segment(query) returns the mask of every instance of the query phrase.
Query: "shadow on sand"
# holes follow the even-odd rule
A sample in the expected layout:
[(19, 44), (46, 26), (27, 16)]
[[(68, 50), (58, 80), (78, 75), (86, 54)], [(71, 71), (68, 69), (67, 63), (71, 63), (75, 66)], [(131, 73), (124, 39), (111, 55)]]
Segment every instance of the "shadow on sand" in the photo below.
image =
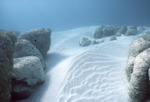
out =
[(45, 71), (46, 72), (47, 72), (53, 68), (57, 65), (63, 60), (67, 58), (68, 56), (63, 55), (58, 53), (48, 53), (47, 56), (46, 61), (45, 59), (47, 67)]

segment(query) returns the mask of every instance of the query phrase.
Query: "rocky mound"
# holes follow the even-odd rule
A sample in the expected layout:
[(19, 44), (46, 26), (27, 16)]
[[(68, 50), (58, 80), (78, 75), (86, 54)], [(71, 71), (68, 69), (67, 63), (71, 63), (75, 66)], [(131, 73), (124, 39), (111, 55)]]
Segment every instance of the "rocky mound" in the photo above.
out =
[(46, 65), (44, 60), (46, 57), (48, 49), (49, 51), (51, 39), (50, 37), (51, 35), (51, 30), (47, 28), (38, 28), (40, 29), (35, 29), (20, 35), (18, 32), (0, 30), (0, 71), (0, 102), (7, 102), (23, 99), (28, 97), (32, 94), (33, 90), (33, 88), (39, 84), (44, 82), (45, 78), (44, 69), (45, 71)]
[(86, 37), (82, 37), (79, 41), (79, 45), (83, 47), (88, 46), (94, 44), (98, 44), (102, 42), (104, 42), (99, 40), (100, 39), (107, 37), (110, 37), (109, 41), (113, 41), (118, 39), (116, 38), (122, 35), (129, 36), (133, 36), (143, 32), (144, 30), (145, 32), (145, 28), (141, 26), (137, 27), (138, 26), (124, 26), (108, 25), (102, 25), (98, 27), (97, 27), (94, 33), (93, 34), (93, 38)]
[(17, 43), (16, 41), (15, 46), (14, 55), (13, 53), (14, 58), (13, 61), (14, 61), (12, 73), (12, 100), (18, 100), (23, 99), (28, 97), (32, 94), (33, 90), (34, 87), (43, 82), (44, 82), (45, 78), (44, 70), (46, 69), (46, 65), (44, 59), (46, 57), (48, 49), (49, 51), (51, 39), (50, 38), (51, 34), (51, 30), (50, 29), (40, 28), (39, 29), (35, 29), (25, 33), (18, 36)]
[(130, 47), (128, 59), (126, 70), (126, 74), (129, 85), (128, 89), (129, 99), (130, 102), (146, 102), (146, 101), (150, 96), (150, 91), (149, 93), (150, 87), (149, 85), (150, 81), (150, 70), (149, 72), (150, 64), (150, 36), (148, 35), (144, 35), (140, 37), (133, 41)]
[(97, 39), (98, 39), (111, 36), (117, 36), (122, 34), (127, 36), (136, 35), (138, 34), (139, 30), (140, 31), (144, 31), (144, 26), (143, 28), (141, 27), (140, 27), (138, 32), (138, 30), (137, 26), (116, 26), (110, 25), (106, 25), (104, 26), (100, 26), (95, 30), (94, 34), (94, 38)]
[(14, 58), (18, 58), (28, 56), (37, 56), (40, 60), (42, 62), (42, 66), (44, 70), (46, 69), (46, 65), (44, 60), (43, 57), (38, 49), (31, 43), (30, 42), (30, 41), (23, 39), (18, 39), (18, 40), (15, 45)]
[(42, 28), (38, 29), (34, 29), (25, 33), (20, 35), (19, 38), (20, 39), (25, 39), (29, 41), (39, 50), (43, 57), (44, 58), (46, 58), (47, 51), (49, 50), (51, 42), (51, 37), (50, 39), (51, 34), (51, 30), (49, 28), (45, 29), (47, 28)]
[(23, 99), (28, 97), (32, 94), (33, 90), (33, 86), (34, 87), (43, 82), (44, 82), (45, 78), (44, 71), (42, 67), (42, 64), (39, 58), (35, 56), (26, 56), (28, 57), (15, 58), (14, 60), (14, 64), (12, 74), (12, 99), (14, 100), (19, 99)]

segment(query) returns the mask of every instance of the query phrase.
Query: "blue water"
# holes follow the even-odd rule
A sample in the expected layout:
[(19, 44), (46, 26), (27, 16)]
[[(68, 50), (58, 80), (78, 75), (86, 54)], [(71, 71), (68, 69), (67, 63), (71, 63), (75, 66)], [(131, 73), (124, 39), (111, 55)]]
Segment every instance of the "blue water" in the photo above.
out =
[(48, 27), (55, 31), (67, 30), (70, 29), (84, 26), (99, 25), (109, 24), (118, 25), (139, 25), (150, 26), (150, 0), (0, 0), (0, 29), (16, 30), (19, 31), (24, 32), (31, 29), (35, 28), (44, 27)]

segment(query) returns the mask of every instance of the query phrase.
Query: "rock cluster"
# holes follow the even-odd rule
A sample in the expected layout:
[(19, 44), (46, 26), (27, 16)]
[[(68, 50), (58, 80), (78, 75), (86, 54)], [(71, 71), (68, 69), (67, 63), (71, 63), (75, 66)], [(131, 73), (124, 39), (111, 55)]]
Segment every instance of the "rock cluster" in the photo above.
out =
[(14, 34), (11, 32), (0, 32), (0, 102), (10, 102), (11, 96), (11, 89), (12, 91), (11, 84), (11, 72), (13, 68), (13, 54), (15, 43), (17, 39), (15, 35), (16, 34)]
[(138, 33), (137, 27), (135, 26), (129, 26), (125, 34), (126, 36), (137, 35)]
[(130, 47), (128, 59), (126, 68), (126, 72), (127, 80), (129, 84), (128, 90), (129, 98), (129, 102), (146, 102), (146, 101), (150, 96), (150, 84), (149, 86), (150, 80), (150, 61), (150, 36), (148, 35), (144, 35), (140, 37), (133, 41)]
[[(117, 32), (121, 27), (119, 26), (100, 26), (95, 30), (94, 37), (96, 39), (97, 39), (101, 38), (115, 35)], [(119, 32), (123, 32), (124, 28), (122, 31), (120, 30)]]
[(46, 69), (46, 65), (44, 60), (46, 57), (48, 49), (49, 51), (51, 39), (50, 38), (51, 34), (51, 30), (49, 29), (41, 28), (39, 29), (35, 29), (25, 33), (18, 36), (17, 42), (15, 44), (15, 48), (13, 56), (14, 56), (14, 61), (12, 73), (12, 100), (14, 100), (23, 99), (28, 97), (32, 94), (33, 90), (33, 86), (34, 87), (43, 82), (44, 82), (45, 78), (44, 71)]
[(98, 40), (106, 37), (110, 37), (109, 41), (113, 41), (118, 39), (116, 38), (122, 35), (129, 36), (131, 36), (136, 35), (144, 31), (145, 29), (145, 28), (141, 26), (142, 27), (132, 26), (123, 26), (107, 25), (102, 25), (98, 27), (97, 27), (93, 35), (93, 37), (95, 40), (90, 40), (93, 38), (84, 37), (81, 38), (79, 42), (79, 45), (83, 47), (88, 46), (92, 44), (97, 44), (102, 42), (100, 41)]
[(44, 71), (42, 68), (42, 64), (39, 58), (35, 56), (25, 56), (27, 57), (15, 58), (14, 60), (14, 64), (12, 74), (12, 99), (21, 99), (29, 97), (32, 93), (33, 89), (33, 87), (43, 82), (44, 82), (45, 78)]
[(50, 43), (51, 38), (50, 40), (51, 32), (51, 30), (50, 29), (46, 29), (42, 28), (40, 29), (35, 29), (20, 35), (19, 38), (20, 39), (25, 39), (29, 41), (39, 50), (43, 57), (44, 58), (46, 58), (47, 50), (48, 52), (51, 42)]
[(104, 38), (102, 37), (116, 36), (122, 34), (127, 36), (134, 35), (138, 34), (138, 30), (136, 26), (112, 26), (108, 25), (110, 26), (100, 26), (95, 30), (94, 37), (95, 39)]
[(96, 40), (85, 36), (81, 38), (80, 37), (79, 45), (83, 47), (90, 46), (88, 45), (98, 44), (104, 42), (104, 40)]
[(43, 57), (38, 49), (31, 43), (29, 43), (31, 42), (25, 39), (18, 39), (18, 40), (15, 45), (14, 58), (18, 58), (28, 56), (37, 56), (40, 60), (42, 62), (42, 66), (44, 70), (46, 69), (46, 65), (44, 60)]
[[(20, 34), (20, 32), (18, 31), (14, 31), (10, 30), (9, 32), (11, 32), (17, 36), (21, 35)], [(0, 29), (0, 32), (8, 32), (8, 30)]]
[(110, 41), (113, 41), (118, 39), (114, 36), (113, 35), (110, 39)]
[(91, 40), (87, 37), (82, 37), (79, 42), (79, 45), (84, 47), (90, 45), (91, 44)]

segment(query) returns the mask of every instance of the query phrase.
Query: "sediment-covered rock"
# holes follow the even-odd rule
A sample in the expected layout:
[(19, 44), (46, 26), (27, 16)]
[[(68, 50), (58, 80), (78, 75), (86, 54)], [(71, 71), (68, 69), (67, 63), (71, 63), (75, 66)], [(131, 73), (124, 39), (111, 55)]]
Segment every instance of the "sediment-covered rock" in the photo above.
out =
[(148, 35), (144, 35), (136, 39), (131, 43), (129, 53), (126, 69), (126, 74), (129, 85), (128, 90), (129, 98), (129, 102), (146, 102), (150, 94), (150, 88), (149, 83), (150, 78), (149, 74), (150, 58), (150, 36)]
[(127, 30), (127, 26), (121, 26), (120, 29), (118, 29), (117, 33), (121, 34), (125, 34)]
[(150, 47), (150, 36), (148, 35), (144, 35), (142, 36), (141, 36), (136, 39), (131, 43), (129, 52), (129, 56), (131, 56), (135, 57), (140, 53), (146, 49)]
[(19, 38), (20, 39), (24, 39), (28, 40), (39, 50), (45, 60), (47, 53), (48, 49), (49, 50), (51, 42), (51, 37), (50, 39), (51, 34), (51, 30), (47, 28), (48, 29), (44, 28), (39, 28), (41, 29), (34, 29), (25, 33), (20, 35)]
[(13, 57), (14, 45), (17, 39), (15, 35), (11, 32), (0, 32), (0, 102), (10, 102), (11, 96), (11, 72), (13, 68)]
[(26, 56), (28, 57), (14, 58), (14, 65), (12, 73), (12, 98), (13, 100), (18, 99), (23, 99), (29, 97), (32, 93), (32, 88), (37, 85), (43, 82), (44, 82), (45, 78), (44, 71), (42, 67), (42, 64), (39, 58), (35, 56)]
[(99, 44), (101, 42), (94, 40), (93, 39), (92, 44)]
[(103, 31), (104, 26), (100, 26), (95, 30), (94, 34), (94, 38), (97, 39), (102, 37)]
[(105, 37), (114, 36), (121, 35), (122, 34), (128, 36), (136, 35), (140, 32), (137, 30), (142, 29), (140, 31), (144, 30), (144, 28), (140, 27), (142, 28), (137, 28), (137, 26), (118, 26), (110, 25), (106, 25), (104, 26), (100, 26), (95, 30), (94, 34), (94, 38), (97, 39)]
[(79, 45), (83, 47), (88, 46), (92, 43), (90, 39), (87, 37), (82, 37), (79, 42)]
[(105, 26), (103, 29), (103, 34), (102, 35), (103, 37), (112, 36), (116, 33), (118, 29), (117, 30), (116, 26)]
[(130, 77), (133, 71), (134, 63), (134, 61), (137, 55), (144, 51), (146, 49), (150, 48), (150, 36), (146, 35), (142, 35), (144, 36), (141, 36), (133, 41), (130, 46), (129, 52), (127, 65), (126, 68), (126, 73), (128, 81), (130, 81)]
[(138, 33), (137, 27), (135, 26), (129, 26), (128, 29), (125, 34), (127, 36), (137, 35)]
[(120, 28), (119, 26), (99, 26), (96, 30), (94, 34), (94, 38), (96, 39), (106, 37), (115, 35)]
[(15, 45), (14, 58), (16, 58), (28, 56), (37, 56), (40, 60), (42, 63), (43, 69), (45, 70), (46, 69), (46, 65), (42, 55), (41, 54), (37, 48), (31, 43), (30, 42), (30, 41), (23, 39), (19, 39), (16, 43)]
[(19, 31), (15, 31), (9, 30), (0, 29), (0, 32), (7, 33), (5, 32), (10, 32), (14, 34), (12, 35), (16, 35), (17, 38), (20, 34), (20, 32)]
[(146, 101), (148, 98), (150, 93), (149, 92), (149, 74), (150, 62), (149, 64), (150, 60), (150, 48), (142, 52), (135, 58), (133, 72), (132, 71), (131, 78), (129, 84), (129, 101), (132, 102), (146, 102)]
[(110, 41), (113, 41), (118, 39), (114, 36), (113, 35), (110, 39)]

